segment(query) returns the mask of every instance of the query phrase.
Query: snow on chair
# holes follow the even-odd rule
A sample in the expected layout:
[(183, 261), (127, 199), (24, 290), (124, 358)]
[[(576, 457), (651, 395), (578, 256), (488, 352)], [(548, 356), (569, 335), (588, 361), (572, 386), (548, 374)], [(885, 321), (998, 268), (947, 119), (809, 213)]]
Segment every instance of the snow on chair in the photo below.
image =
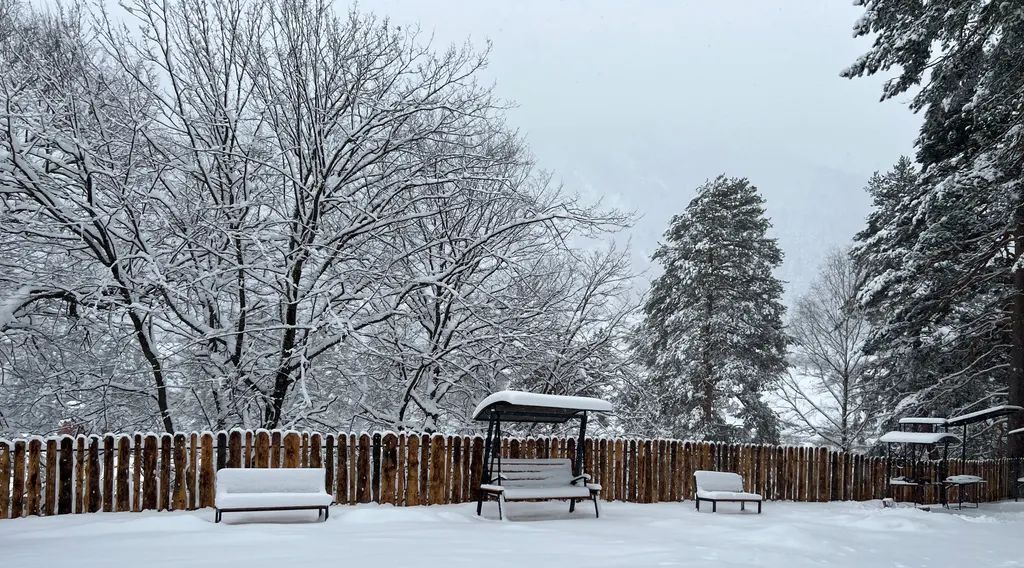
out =
[(326, 522), (333, 497), (325, 491), (325, 470), (321, 468), (249, 468), (245, 469), (225, 468), (216, 472), (215, 522), (220, 522), (223, 512), (242, 512), (288, 510), (318, 510)]
[[(572, 513), (577, 502), (588, 498), (593, 501), (596, 514), (599, 518), (598, 497), (602, 487), (598, 484), (587, 483), (591, 477), (582, 471), (586, 456), (585, 436), (588, 412), (611, 412), (613, 407), (609, 402), (589, 397), (550, 395), (516, 391), (499, 391), (485, 398), (474, 411), (472, 419), (489, 422), (476, 515), (481, 515), (484, 500), (493, 498), (498, 502), (499, 518), (502, 518), (502, 503), (507, 501), (538, 500), (569, 500)], [(575, 459), (508, 459), (501, 456), (501, 423), (507, 422), (562, 424), (575, 417), (581, 419)]]
[(599, 484), (586, 483), (590, 478), (589, 474), (573, 475), (571, 459), (503, 459), (501, 463), (500, 473), (492, 478), (490, 483), (481, 485), (479, 490), (498, 501), (499, 518), (502, 518), (502, 503), (509, 501), (546, 500), (571, 500), (570, 511), (574, 510), (576, 501), (586, 499), (594, 501), (595, 515), (599, 517), (598, 497), (601, 489)]
[(745, 510), (745, 503), (750, 502), (757, 502), (758, 514), (762, 513), (762, 496), (754, 493), (745, 492), (743, 488), (743, 479), (739, 474), (728, 472), (706, 471), (696, 471), (694, 475), (696, 482), (696, 509), (700, 511), (700, 501), (710, 501), (712, 505), (712, 512), (717, 512), (717, 502), (740, 502), (741, 510)]

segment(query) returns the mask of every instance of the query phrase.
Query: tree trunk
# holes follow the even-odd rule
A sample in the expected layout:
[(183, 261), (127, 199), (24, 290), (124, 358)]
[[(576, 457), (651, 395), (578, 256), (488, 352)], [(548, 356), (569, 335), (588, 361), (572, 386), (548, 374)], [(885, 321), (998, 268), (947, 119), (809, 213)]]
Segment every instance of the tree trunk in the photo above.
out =
[(134, 309), (129, 309), (129, 317), (132, 322), (141, 351), (150, 367), (156, 386), (156, 398), (163, 426), (166, 432), (170, 433), (174, 432), (174, 428), (167, 397), (165, 380), (163, 376), (161, 363), (150, 341), (149, 335), (146, 329), (146, 324)]
[[(1008, 404), (1024, 406), (1024, 270), (1022, 254), (1024, 250), (1024, 208), (1018, 207), (1016, 215), (1017, 219), (1017, 229), (1014, 242), (1015, 258), (1013, 273), (1013, 282), (1012, 336), (1011, 369), (1007, 378)], [(1015, 435), (1008, 438), (1008, 456), (1014, 458), (1024, 457), (1024, 435)], [(1024, 413), (1009, 415), (1009, 429), (1024, 428)]]

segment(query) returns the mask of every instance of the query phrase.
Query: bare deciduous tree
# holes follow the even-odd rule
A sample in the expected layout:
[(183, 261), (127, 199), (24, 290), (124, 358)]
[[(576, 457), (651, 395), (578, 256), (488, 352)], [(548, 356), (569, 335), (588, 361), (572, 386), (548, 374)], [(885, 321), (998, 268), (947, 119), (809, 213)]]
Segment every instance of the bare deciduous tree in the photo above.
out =
[(0, 401), (28, 430), (45, 431), (69, 420), (89, 428), (336, 426), (351, 420), (400, 427), (437, 428), (443, 420), (463, 421), (468, 403), (496, 384), (517, 384), (519, 374), (557, 391), (588, 390), (603, 382), (577, 373), (594, 353), (611, 352), (630, 304), (612, 302), (630, 277), (621, 252), (588, 258), (577, 243), (626, 224), (628, 216), (581, 203), (535, 169), (521, 140), (503, 123), (503, 107), (476, 78), (488, 55), (463, 47), (437, 51), (412, 31), (354, 12), (339, 16), (323, 1), (191, 0), (159, 2), (125, 1), (127, 20), (118, 24), (103, 11), (38, 15), (15, 3), (0, 3), (0, 61), (9, 72), (0, 77), (0, 261), (0, 354), (7, 362)]
[(783, 417), (796, 434), (818, 439), (847, 452), (863, 443), (863, 436), (867, 423), (864, 402), (865, 375), (869, 362), (862, 349), (868, 334), (868, 322), (857, 302), (857, 294), (863, 282), (862, 274), (845, 251), (833, 251), (826, 259), (816, 280), (807, 294), (798, 299), (792, 313), (789, 329), (793, 342), (790, 372), (783, 378), (778, 392)]

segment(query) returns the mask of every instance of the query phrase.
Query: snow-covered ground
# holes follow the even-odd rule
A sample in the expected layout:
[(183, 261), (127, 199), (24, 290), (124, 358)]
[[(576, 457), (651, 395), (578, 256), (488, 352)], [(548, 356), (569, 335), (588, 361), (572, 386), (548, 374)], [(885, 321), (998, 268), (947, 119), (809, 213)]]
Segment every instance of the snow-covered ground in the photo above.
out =
[(212, 511), (173, 513), (105, 513), (0, 521), (0, 552), (4, 567), (103, 566), (292, 568), (309, 566), (402, 567), (606, 567), (688, 566), (851, 567), (997, 567), (1024, 566), (1024, 503), (985, 504), (978, 510), (959, 513), (940, 510), (882, 509), (878, 501), (865, 503), (766, 503), (764, 515), (737, 513), (738, 507), (723, 505), (724, 513), (695, 512), (692, 503), (650, 505), (605, 503), (599, 520), (583, 505), (572, 519), (559, 503), (521, 503), (509, 505), (512, 521), (494, 521), (495, 504), (488, 504), (489, 519), (475, 518), (473, 505), (396, 508), (388, 506), (334, 507), (327, 523), (308, 522), (316, 513), (226, 514), (224, 524), (214, 525)]

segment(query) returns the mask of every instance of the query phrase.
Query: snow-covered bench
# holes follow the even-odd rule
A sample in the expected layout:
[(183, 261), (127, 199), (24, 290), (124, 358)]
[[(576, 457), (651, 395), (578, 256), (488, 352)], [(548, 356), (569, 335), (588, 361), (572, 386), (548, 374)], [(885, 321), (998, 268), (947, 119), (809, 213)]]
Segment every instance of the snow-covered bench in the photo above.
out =
[(570, 512), (574, 511), (577, 501), (588, 499), (594, 501), (595, 515), (599, 518), (598, 496), (601, 490), (601, 485), (586, 482), (590, 480), (588, 473), (574, 476), (572, 472), (572, 463), (570, 459), (502, 459), (500, 465), (500, 474), (491, 479), (489, 483), (480, 485), (481, 492), (488, 498), (493, 498), (498, 502), (499, 518), (502, 518), (502, 502), (509, 501), (554, 500), (570, 500)]
[(333, 501), (333, 497), (325, 491), (325, 470), (321, 468), (287, 468), (277, 469), (255, 468), (247, 469), (225, 468), (216, 472), (215, 522), (220, 522), (223, 512), (269, 511), (274, 510), (316, 510), (323, 515), (325, 521), (329, 515), (329, 507)]
[(763, 499), (761, 495), (744, 491), (742, 478), (739, 474), (728, 472), (704, 471), (696, 471), (694, 475), (696, 482), (696, 493), (695, 497), (697, 510), (700, 511), (700, 501), (710, 501), (713, 507), (712, 511), (717, 512), (717, 502), (740, 502), (741, 510), (745, 510), (745, 502), (757, 502), (758, 514), (761, 513)]

